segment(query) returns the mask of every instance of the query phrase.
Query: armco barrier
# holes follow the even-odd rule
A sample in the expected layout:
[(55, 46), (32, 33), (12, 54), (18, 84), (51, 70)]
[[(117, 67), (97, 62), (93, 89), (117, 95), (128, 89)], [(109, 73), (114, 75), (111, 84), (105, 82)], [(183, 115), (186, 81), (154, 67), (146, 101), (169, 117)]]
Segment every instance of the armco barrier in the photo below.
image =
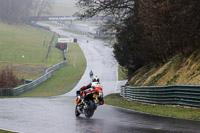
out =
[(121, 90), (120, 95), (125, 98), (131, 100), (141, 102), (157, 104), (176, 105), (190, 106), (195, 107), (200, 107), (200, 86), (198, 85), (174, 85), (172, 86), (147, 86), (139, 87), (125, 86), (121, 86)]
[(11, 88), (0, 88), (0, 96), (12, 96), (13, 92), (12, 93), (13, 89)]
[(4, 89), (0, 89), (0, 96), (16, 96), (21, 94), (37, 86), (45, 81), (51, 77), (52, 77), (54, 71), (58, 69), (67, 65), (67, 61), (66, 61), (59, 63), (56, 65), (48, 69), (47, 69), (45, 74), (39, 78), (27, 84), (14, 88)]

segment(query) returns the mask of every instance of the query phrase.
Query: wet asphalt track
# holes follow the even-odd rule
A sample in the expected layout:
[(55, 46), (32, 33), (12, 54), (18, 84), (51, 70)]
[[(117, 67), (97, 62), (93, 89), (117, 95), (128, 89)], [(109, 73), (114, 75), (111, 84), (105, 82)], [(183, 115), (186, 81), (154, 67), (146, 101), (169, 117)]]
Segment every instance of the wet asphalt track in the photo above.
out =
[(22, 98), (0, 99), (0, 129), (5, 129), (22, 133), (127, 133), (131, 132), (136, 133), (200, 133), (200, 121), (196, 121), (177, 119), (165, 117), (156, 116), (123, 109), (105, 105), (98, 107), (93, 117), (89, 119), (84, 117), (83, 115), (77, 118), (74, 114), (75, 102), (75, 91), (83, 85), (88, 84), (90, 80), (89, 78), (89, 71), (92, 69), (96, 75), (100, 76), (104, 88), (104, 92), (106, 95), (117, 91), (117, 64), (112, 55), (112, 48), (103, 43), (99, 41), (89, 39), (89, 43), (87, 43), (87, 37), (70, 34), (57, 29), (52, 27), (53, 30), (65, 35), (71, 36), (77, 38), (81, 48), (82, 48), (87, 59), (87, 68), (82, 78), (75, 88), (70, 92), (61, 96), (42, 98)]

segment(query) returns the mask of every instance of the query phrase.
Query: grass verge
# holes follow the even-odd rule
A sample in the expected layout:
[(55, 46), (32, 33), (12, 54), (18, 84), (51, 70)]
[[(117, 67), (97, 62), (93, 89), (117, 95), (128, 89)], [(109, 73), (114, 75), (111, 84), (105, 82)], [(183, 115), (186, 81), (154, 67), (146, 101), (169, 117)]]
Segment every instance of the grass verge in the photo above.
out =
[(118, 70), (118, 80), (126, 80), (127, 78), (127, 70), (123, 67), (119, 65)]
[(0, 133), (14, 133), (14, 132), (2, 130), (0, 128)]
[(186, 108), (178, 106), (174, 107), (175, 106), (156, 105), (148, 104), (143, 104), (136, 102), (130, 101), (123, 99), (118, 93), (116, 94), (111, 94), (105, 97), (104, 99), (106, 104), (120, 107), (124, 108), (138, 111), (152, 114), (159, 115), (167, 116), (172, 117), (184, 119), (187, 119), (200, 120), (200, 109), (196, 108)]
[(67, 44), (69, 49), (67, 53), (67, 59), (68, 63), (66, 67), (60, 69), (54, 72), (54, 76), (50, 79), (45, 82), (39, 86), (17, 97), (36, 97), (51, 96), (60, 95), (65, 93), (73, 89), (78, 82), (82, 76), (85, 70), (86, 66), (86, 62), (85, 57), (78, 44), (76, 43)]
[(48, 31), (38, 28), (34, 28), (27, 25), (11, 25), (5, 24), (0, 22), (0, 61), (3, 62), (10, 62), (18, 64), (40, 64), (53, 65), (58, 63), (62, 61), (61, 54), (59, 50), (55, 48), (54, 47), (54, 46), (57, 41), (57, 36), (55, 36), (55, 38), (52, 44), (51, 53), (50, 51), (48, 59), (49, 60), (45, 61), (44, 60), (46, 57), (49, 43), (52, 37), (52, 32)]
[(58, 37), (56, 34), (48, 57), (48, 60), (45, 60), (49, 47), (48, 46), (52, 38), (53, 33), (50, 31), (45, 30), (38, 28), (34, 28), (28, 25), (10, 25), (0, 22), (0, 71), (6, 67), (10, 67), (14, 70), (13, 71), (18, 78), (31, 79), (33, 80), (43, 75), (45, 71), (45, 69), (62, 61), (63, 60), (62, 53), (58, 49), (54, 47)]

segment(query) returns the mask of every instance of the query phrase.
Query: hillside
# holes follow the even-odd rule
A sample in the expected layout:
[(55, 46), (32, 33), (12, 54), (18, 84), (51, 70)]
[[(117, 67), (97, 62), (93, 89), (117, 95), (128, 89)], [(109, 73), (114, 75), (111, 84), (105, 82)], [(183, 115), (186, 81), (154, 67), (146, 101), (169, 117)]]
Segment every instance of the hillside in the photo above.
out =
[[(45, 60), (49, 46), (49, 42), (51, 41), (53, 32), (37, 28), (26, 25), (10, 25), (0, 22), (0, 72), (10, 66), (15, 75), (19, 78), (29, 79), (33, 80), (38, 78), (44, 74), (46, 69), (58, 63), (63, 61), (63, 52), (54, 47), (57, 42), (58, 35), (56, 35), (51, 48), (49, 55), (48, 60)], [(80, 48), (78, 43), (68, 43), (68, 50), (66, 54), (67, 60), (67, 67), (64, 67), (54, 72), (53, 78), (50, 78), (48, 81), (21, 95), (18, 97), (26, 97), (47, 96), (51, 96), (64, 94), (74, 88), (84, 73), (86, 66), (86, 60), (84, 54)]]
[[(0, 71), (6, 67), (8, 66), (12, 68), (18, 77), (22, 78), (31, 79), (35, 79), (39, 77), (44, 74), (45, 70), (49, 67), (63, 61), (62, 54), (59, 50), (53, 47), (50, 52), (49, 57), (47, 61), (44, 60), (47, 54), (48, 48), (49, 43), (52, 37), (52, 32), (41, 29), (31, 27), (27, 25), (9, 25), (4, 23), (0, 23)], [(57, 40), (55, 37), (53, 44), (54, 47), (54, 45)]]
[(181, 55), (177, 55), (172, 58), (166, 63), (159, 66), (148, 66), (143, 67), (136, 72), (135, 72), (133, 77), (131, 78), (127, 84), (127, 85), (138, 86), (154, 86), (173, 85), (180, 84), (195, 85), (199, 85), (200, 83), (200, 51), (198, 50), (190, 54), (192, 55), (186, 58)]

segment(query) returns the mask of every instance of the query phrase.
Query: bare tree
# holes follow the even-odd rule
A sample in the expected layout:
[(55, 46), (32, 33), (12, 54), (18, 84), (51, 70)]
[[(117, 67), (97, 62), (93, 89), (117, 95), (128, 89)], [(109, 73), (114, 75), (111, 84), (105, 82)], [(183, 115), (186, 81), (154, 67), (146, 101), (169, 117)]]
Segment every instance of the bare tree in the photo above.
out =
[(134, 1), (136, 0), (79, 0), (77, 4), (77, 5), (80, 9), (80, 11), (74, 15), (77, 15), (84, 18), (85, 17), (91, 17), (97, 15), (111, 16), (110, 17), (111, 19), (107, 21), (106, 26), (107, 26), (106, 29), (111, 28), (115, 28), (122, 24), (125, 19), (132, 13), (134, 5)]
[(138, 69), (142, 66), (147, 65), (164, 63), (174, 56), (174, 55), (182, 53), (185, 56), (189, 56), (195, 49), (199, 49), (199, 45), (200, 25), (199, 23), (200, 19), (199, 15), (200, 11), (200, 1), (194, 0), (137, 0), (79, 0), (77, 5), (81, 8), (79, 15), (82, 17), (89, 17), (102, 14), (108, 16), (112, 16), (115, 18), (110, 21), (106, 28), (109, 26), (113, 28), (117, 31), (116, 35), (117, 41), (114, 46), (114, 50), (115, 56), (119, 63), (121, 65), (127, 68), (129, 76), (130, 76)]
[(47, 14), (50, 14), (52, 9), (53, 4), (53, 0), (0, 0), (0, 20), (4, 22), (11, 23), (9, 24), (16, 23), (22, 23), (26, 22), (27, 19), (32, 15), (39, 17), (39, 16)]
[(0, 20), (4, 22), (11, 23), (9, 24), (16, 23), (21, 23), (27, 20), (27, 19), (30, 15), (31, 12), (32, 0), (14, 0), (16, 1), (10, 0), (0, 0)]
[[(51, 12), (53, 5), (54, 1), (52, 0), (34, 0), (33, 9), (33, 15), (37, 17), (35, 18), (41, 17), (39, 16), (43, 15), (51, 14)], [(37, 20), (37, 18), (35, 21), (36, 24)]]

